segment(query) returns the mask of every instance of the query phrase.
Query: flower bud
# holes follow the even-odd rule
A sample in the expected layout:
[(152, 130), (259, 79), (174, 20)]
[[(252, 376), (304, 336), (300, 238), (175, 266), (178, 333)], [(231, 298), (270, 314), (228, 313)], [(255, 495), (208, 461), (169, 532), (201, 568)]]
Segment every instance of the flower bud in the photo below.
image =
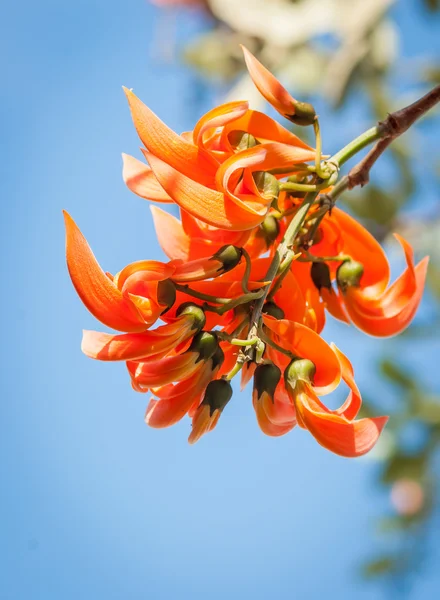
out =
[(322, 262), (313, 262), (311, 268), (311, 277), (314, 284), (319, 291), (322, 287), (329, 289), (331, 288), (331, 283), (330, 270), (327, 264)]
[(232, 245), (225, 245), (218, 250), (212, 257), (212, 260), (216, 260), (222, 263), (222, 272), (226, 272), (231, 270), (236, 267), (239, 263), (242, 257), (242, 249)]
[(223, 364), (225, 356), (223, 351), (220, 346), (218, 346), (211, 358), (212, 364), (212, 371), (218, 370), (219, 367)]
[(261, 397), (263, 393), (267, 393), (270, 398), (273, 399), (274, 394), (281, 377), (281, 371), (274, 363), (265, 363), (257, 366), (254, 375), (254, 390), (257, 394), (257, 400)]
[(206, 361), (214, 355), (218, 348), (217, 336), (213, 333), (202, 331), (195, 335), (189, 348), (187, 352), (199, 352), (199, 357), (196, 362), (198, 362), (201, 360)]
[(262, 171), (257, 171), (253, 173), (253, 178), (257, 188), (262, 195), (269, 199), (274, 200), (278, 198), (279, 194), (279, 183), (275, 176), (270, 173)]
[(190, 302), (187, 302), (180, 305), (176, 313), (177, 317), (181, 316), (185, 316), (192, 317), (194, 322), (193, 329), (200, 331), (205, 326), (206, 318), (204, 312), (201, 307), (194, 304)]
[(298, 380), (304, 381), (308, 383), (312, 383), (316, 370), (315, 364), (311, 360), (307, 359), (294, 359), (288, 366), (285, 371), (284, 375), (286, 383), (294, 388)]
[(269, 248), (278, 236), (280, 228), (278, 220), (273, 217), (274, 216), (268, 215), (260, 225), (260, 229), (261, 233), (265, 239), (266, 245)]
[(218, 379), (210, 382), (207, 387), (205, 393), (201, 406), (209, 406), (211, 417), (216, 410), (221, 412), (232, 397), (232, 388), (230, 382), (224, 379)]
[(285, 315), (284, 311), (276, 304), (273, 302), (269, 301), (264, 304), (262, 311), (265, 314), (267, 314), (277, 319), (277, 320), (284, 319)]
[(165, 312), (170, 309), (173, 305), (176, 299), (176, 290), (174, 285), (171, 280), (167, 279), (158, 282), (157, 293), (157, 297), (159, 304), (166, 307), (163, 312)]
[(259, 144), (255, 137), (248, 133), (243, 131), (235, 130), (228, 133), (228, 139), (230, 143), (233, 148), (239, 151), (254, 147)]
[(358, 287), (360, 283), (362, 276), (364, 272), (364, 266), (359, 262), (350, 259), (342, 263), (337, 270), (337, 282), (342, 291), (345, 292), (348, 287)]

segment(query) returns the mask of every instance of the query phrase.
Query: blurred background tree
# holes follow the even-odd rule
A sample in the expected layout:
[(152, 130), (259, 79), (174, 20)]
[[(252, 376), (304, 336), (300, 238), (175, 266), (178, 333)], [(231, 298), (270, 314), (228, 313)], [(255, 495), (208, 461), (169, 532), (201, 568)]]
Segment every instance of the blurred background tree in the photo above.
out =
[[(151, 0), (163, 8), (161, 29), (174, 30), (176, 43), (173, 53), (191, 66), (198, 75), (194, 88), (204, 101), (210, 92), (219, 101), (249, 99), (253, 109), (268, 110), (245, 71), (239, 43), (245, 44), (283, 83), (296, 97), (313, 103), (319, 112), (323, 128), (325, 152), (332, 153), (370, 125), (422, 95), (440, 81), (439, 44), (434, 45), (419, 32), (402, 41), (402, 21), (407, 20), (405, 30), (411, 29), (411, 15), (417, 12), (439, 24), (440, 0), (195, 0)], [(377, 482), (387, 492), (388, 500), (385, 517), (378, 514), (376, 528), (385, 536), (360, 569), (363, 576), (393, 582), (403, 593), (427, 556), (426, 535), (438, 516), (439, 501), (440, 389), (435, 356), (440, 352), (440, 220), (439, 195), (440, 163), (438, 151), (439, 124), (437, 111), (428, 115), (423, 123), (392, 144), (373, 171), (370, 184), (346, 194), (341, 200), (387, 247), (392, 232), (399, 232), (410, 241), (419, 256), (429, 254), (431, 258), (428, 279), (429, 288), (421, 315), (402, 337), (382, 345), (386, 354), (377, 361), (377, 375), (366, 392), (365, 413), (383, 413), (383, 399), (387, 397), (392, 416), (375, 457), (378, 461)], [(198, 25), (192, 41), (180, 48), (178, 41), (180, 10), (188, 10)], [(162, 50), (162, 59), (171, 57), (169, 43)]]

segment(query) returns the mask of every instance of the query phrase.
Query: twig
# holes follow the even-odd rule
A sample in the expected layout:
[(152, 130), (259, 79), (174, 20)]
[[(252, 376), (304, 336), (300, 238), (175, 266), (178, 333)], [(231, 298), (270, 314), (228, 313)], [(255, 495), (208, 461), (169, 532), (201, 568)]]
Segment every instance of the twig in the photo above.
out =
[(352, 189), (358, 185), (363, 186), (369, 182), (369, 178), (370, 170), (378, 159), (391, 143), (398, 137), (407, 131), (414, 123), (417, 120), (423, 116), (440, 101), (440, 85), (438, 85), (424, 96), (412, 104), (406, 107), (388, 115), (386, 119), (378, 124), (378, 128), (381, 133), (381, 137), (363, 159), (351, 169), (347, 176), (348, 180), (348, 189)]

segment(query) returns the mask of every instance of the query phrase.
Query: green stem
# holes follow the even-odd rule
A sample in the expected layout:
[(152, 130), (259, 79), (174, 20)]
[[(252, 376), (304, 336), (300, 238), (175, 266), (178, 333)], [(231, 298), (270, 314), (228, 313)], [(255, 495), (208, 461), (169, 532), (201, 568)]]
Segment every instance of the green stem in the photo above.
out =
[(174, 285), (177, 290), (182, 292), (193, 297), (207, 302), (211, 302), (215, 304), (220, 304), (222, 305), (227, 304), (232, 300), (227, 298), (217, 297), (199, 292), (190, 288), (188, 285), (179, 284), (174, 282)]
[[(301, 228), (309, 210), (317, 196), (317, 192), (307, 194), (303, 200), (288, 227), (283, 238), (276, 251), (265, 277), (265, 280), (272, 282), (276, 276), (281, 265), (289, 254), (291, 246)], [(258, 329), (262, 311), (267, 296), (269, 292), (270, 285), (268, 285), (261, 296), (254, 305), (248, 337), (251, 339), (257, 336)]]
[(384, 134), (383, 129), (379, 124), (369, 129), (353, 140), (330, 158), (328, 162), (335, 164), (338, 168), (347, 162), (349, 159), (371, 143), (381, 138)]

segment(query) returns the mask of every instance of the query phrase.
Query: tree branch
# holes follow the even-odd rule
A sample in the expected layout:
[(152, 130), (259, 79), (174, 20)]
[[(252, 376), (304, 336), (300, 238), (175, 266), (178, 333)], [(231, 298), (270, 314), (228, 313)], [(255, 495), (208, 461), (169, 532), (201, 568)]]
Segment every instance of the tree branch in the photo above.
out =
[(406, 107), (388, 115), (386, 119), (378, 124), (378, 128), (380, 133), (380, 138), (364, 158), (356, 165), (351, 169), (347, 176), (347, 188), (351, 189), (359, 185), (363, 186), (368, 183), (369, 179), (370, 170), (381, 155), (394, 140), (405, 132), (420, 118), (436, 105), (440, 100), (440, 84), (424, 96), (412, 104)]

